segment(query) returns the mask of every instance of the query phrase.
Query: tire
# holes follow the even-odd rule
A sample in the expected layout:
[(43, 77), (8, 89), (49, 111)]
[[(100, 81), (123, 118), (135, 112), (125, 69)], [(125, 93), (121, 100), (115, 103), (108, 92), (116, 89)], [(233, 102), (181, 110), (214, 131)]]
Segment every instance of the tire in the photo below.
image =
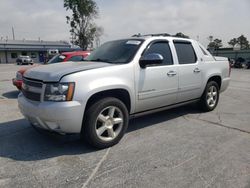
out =
[(200, 105), (202, 110), (206, 112), (207, 112), (211, 111), (215, 109), (218, 103), (219, 99), (219, 88), (218, 84), (214, 81), (211, 81), (207, 83), (205, 90), (200, 100)]
[(102, 149), (110, 147), (118, 143), (124, 135), (127, 129), (129, 120), (129, 116), (128, 111), (124, 103), (118, 99), (111, 97), (107, 97), (109, 98), (104, 98), (94, 103), (87, 109), (86, 114), (84, 118), (82, 130), (81, 134), (88, 144), (96, 148)]

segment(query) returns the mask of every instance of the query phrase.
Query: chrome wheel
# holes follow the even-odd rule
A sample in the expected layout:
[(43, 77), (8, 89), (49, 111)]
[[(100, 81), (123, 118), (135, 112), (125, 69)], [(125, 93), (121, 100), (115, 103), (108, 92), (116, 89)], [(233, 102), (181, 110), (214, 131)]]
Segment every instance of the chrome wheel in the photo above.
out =
[(124, 121), (124, 119), (122, 111), (117, 107), (113, 106), (109, 106), (101, 111), (97, 117), (95, 125), (96, 134), (98, 137), (100, 139), (104, 141), (111, 141), (115, 139), (120, 133), (122, 129)]
[(212, 108), (216, 105), (218, 97), (218, 92), (217, 88), (213, 85), (209, 87), (207, 94), (207, 99), (206, 97), (207, 103), (207, 105), (211, 108)]

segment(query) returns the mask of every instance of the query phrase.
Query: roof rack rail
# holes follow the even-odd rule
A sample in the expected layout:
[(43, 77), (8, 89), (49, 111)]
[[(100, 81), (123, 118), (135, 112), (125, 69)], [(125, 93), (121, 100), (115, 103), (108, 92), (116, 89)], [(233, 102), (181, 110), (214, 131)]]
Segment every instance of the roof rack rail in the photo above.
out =
[(152, 34), (146, 34), (142, 35), (139, 33), (131, 36), (134, 37), (139, 37), (152, 36), (172, 36), (170, 34), (166, 33)]

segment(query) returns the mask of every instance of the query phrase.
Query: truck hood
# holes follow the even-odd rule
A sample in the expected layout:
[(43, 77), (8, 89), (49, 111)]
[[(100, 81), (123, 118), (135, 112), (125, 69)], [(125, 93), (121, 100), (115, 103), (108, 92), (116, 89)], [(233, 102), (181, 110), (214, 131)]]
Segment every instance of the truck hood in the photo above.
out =
[(60, 81), (61, 78), (66, 75), (77, 72), (100, 68), (110, 66), (115, 66), (112, 64), (101, 62), (89, 62), (85, 61), (87, 62), (71, 62), (59, 63), (48, 65), (39, 66), (29, 69), (24, 73), (24, 77), (39, 80), (41, 80), (45, 82), (56, 82)]

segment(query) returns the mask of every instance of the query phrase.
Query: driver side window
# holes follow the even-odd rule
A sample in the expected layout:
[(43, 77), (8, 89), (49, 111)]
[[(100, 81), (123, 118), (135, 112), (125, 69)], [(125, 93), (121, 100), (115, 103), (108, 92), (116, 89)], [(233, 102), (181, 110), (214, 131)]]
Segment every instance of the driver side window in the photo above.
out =
[[(160, 42), (155, 42), (150, 45), (148, 49), (144, 52), (144, 56), (148, 54), (155, 53), (162, 55), (163, 59), (163, 63), (159, 66), (166, 65), (173, 65), (172, 53), (171, 52), (168, 42), (162, 41), (158, 41)], [(152, 66), (157, 66), (155, 65), (154, 65)]]

